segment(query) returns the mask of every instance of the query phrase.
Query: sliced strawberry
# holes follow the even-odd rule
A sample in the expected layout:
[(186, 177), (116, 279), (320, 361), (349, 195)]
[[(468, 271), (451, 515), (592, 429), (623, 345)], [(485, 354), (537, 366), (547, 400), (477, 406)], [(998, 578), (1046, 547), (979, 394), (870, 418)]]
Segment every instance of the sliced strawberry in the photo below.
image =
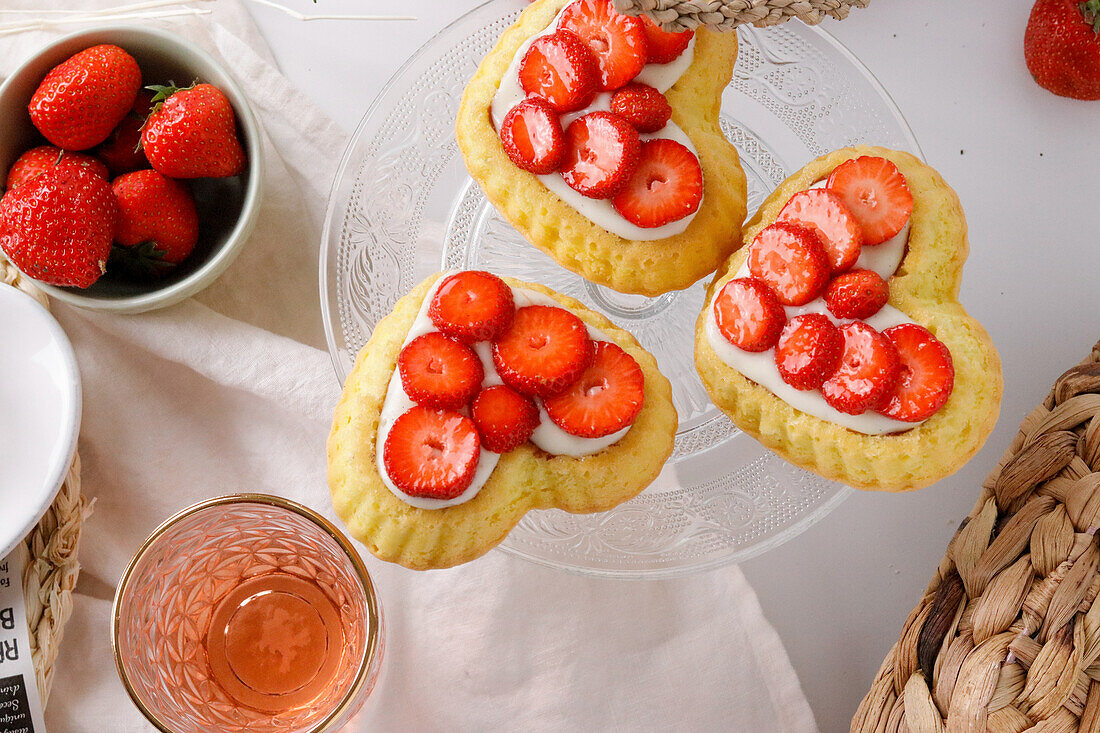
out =
[(943, 407), (953, 390), (954, 376), (952, 357), (947, 347), (925, 328), (913, 323), (906, 323), (885, 330), (882, 334), (892, 342), (898, 353), (901, 365), (899, 379), (879, 412), (894, 419), (909, 422), (923, 421)]
[(844, 340), (844, 349), (840, 364), (834, 374), (822, 385), (821, 390), (826, 402), (840, 412), (856, 415), (877, 407), (892, 390), (899, 376), (899, 359), (897, 351), (889, 339), (862, 321), (854, 321), (839, 328)]
[(414, 402), (426, 406), (443, 409), (457, 409), (469, 403), (478, 392), (484, 377), (484, 370), (480, 360), (471, 348), (438, 332), (429, 332), (410, 341), (400, 352), (397, 365), (405, 391)]
[(598, 61), (602, 89), (610, 91), (622, 87), (640, 73), (647, 60), (646, 33), (640, 19), (618, 13), (613, 6), (612, 0), (577, 0), (564, 9), (558, 27), (575, 32), (588, 46)]
[(545, 400), (544, 405), (551, 420), (567, 433), (586, 438), (598, 438), (612, 434), (632, 424), (644, 405), (644, 374), (634, 358), (617, 345), (606, 341), (597, 341), (591, 364), (568, 390)]
[(658, 138), (643, 142), (637, 166), (622, 190), (615, 196), (612, 203), (617, 212), (636, 226), (651, 229), (683, 218), (695, 212), (702, 201), (703, 191), (702, 171), (698, 159), (687, 147), (673, 140)]
[(611, 198), (627, 183), (637, 164), (640, 146), (639, 134), (626, 120), (610, 112), (596, 111), (585, 115), (573, 121), (566, 130), (566, 152), (561, 171), (562, 176), (568, 185), (586, 197), (595, 198)]
[(434, 325), (445, 334), (464, 342), (472, 342), (495, 339), (505, 332), (511, 324), (515, 309), (512, 290), (500, 277), (484, 271), (464, 271), (448, 276), (439, 286), (429, 306), (428, 314)]
[(514, 106), (505, 117), (501, 125), (500, 134), (503, 148), (511, 161), (520, 168), (539, 175), (553, 172), (560, 166), (564, 156), (564, 135), (557, 115), (547, 102), (537, 97), (531, 97)]
[(582, 109), (590, 103), (598, 90), (600, 81), (599, 70), (596, 59), (585, 43), (577, 35), (566, 30), (539, 37), (530, 46), (521, 61), (518, 73), (520, 84), (526, 93), (546, 100), (555, 111), (568, 112)]
[(538, 408), (531, 400), (505, 385), (495, 385), (482, 390), (472, 403), (471, 414), (480, 434), (483, 448), (496, 453), (504, 453), (512, 450), (529, 440), (540, 421)]
[(645, 32), (647, 41), (648, 63), (661, 64), (669, 63), (679, 57), (686, 49), (694, 35), (694, 31), (670, 32), (664, 30), (646, 15), (639, 16)]
[(383, 445), (383, 462), (387, 474), (396, 487), (410, 496), (439, 499), (452, 499), (462, 494), (471, 484), (480, 456), (480, 439), (473, 420), (455, 411), (439, 410), (421, 406), (415, 406), (396, 419)]
[(829, 311), (839, 319), (866, 319), (878, 312), (887, 303), (889, 296), (889, 285), (879, 274), (871, 270), (857, 269), (842, 273), (833, 279), (825, 290), (824, 298)]
[(803, 225), (816, 231), (825, 247), (833, 273), (849, 270), (858, 260), (862, 246), (863, 234), (858, 222), (837, 195), (825, 189), (811, 189), (794, 194), (777, 217), (777, 221), (787, 221)]
[(748, 264), (752, 274), (766, 283), (775, 291), (781, 304), (795, 306), (805, 304), (817, 297), (825, 287), (829, 279), (830, 269), (828, 257), (816, 231), (800, 225), (788, 222), (777, 222), (760, 231), (754, 240), (749, 251)]
[(865, 246), (879, 244), (897, 235), (909, 219), (913, 208), (913, 198), (904, 176), (893, 162), (881, 157), (862, 156), (847, 161), (838, 166), (828, 178), (826, 188), (839, 196), (861, 227)]
[(493, 362), (504, 383), (523, 393), (543, 397), (563, 391), (573, 383), (590, 363), (592, 355), (592, 344), (584, 323), (574, 314), (562, 308), (550, 306), (536, 305), (521, 308), (516, 311), (512, 325), (493, 345)]
[(756, 352), (764, 351), (775, 345), (786, 322), (786, 313), (773, 291), (761, 280), (754, 278), (737, 278), (727, 282), (714, 300), (713, 308), (717, 327), (724, 337), (732, 344), (745, 351)]
[(671, 117), (671, 107), (663, 94), (653, 87), (639, 83), (630, 83), (614, 93), (610, 103), (611, 111), (623, 117), (640, 132), (654, 132), (664, 127)]
[(775, 351), (775, 362), (782, 380), (799, 391), (818, 388), (835, 373), (840, 363), (845, 341), (836, 325), (825, 314), (809, 313), (796, 316), (790, 320), (780, 336)]

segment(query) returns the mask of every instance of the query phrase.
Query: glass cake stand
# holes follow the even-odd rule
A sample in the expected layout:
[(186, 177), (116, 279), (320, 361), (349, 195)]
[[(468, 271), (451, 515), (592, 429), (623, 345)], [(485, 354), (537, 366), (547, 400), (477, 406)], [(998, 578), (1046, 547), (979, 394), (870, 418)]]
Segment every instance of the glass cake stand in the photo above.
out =
[[(391, 79), (365, 114), (345, 153), (330, 198), (321, 248), (320, 291), (328, 343), (338, 376), (344, 380), (375, 325), (406, 292), (432, 272), (476, 267), (546, 285), (586, 303), (636, 335), (672, 383), (680, 422), (674, 453), (657, 481), (635, 499), (607, 513), (575, 516), (559, 510), (530, 511), (500, 547), (505, 551), (538, 563), (585, 574), (633, 578), (670, 577), (741, 561), (788, 541), (828, 513), (851, 493), (851, 489), (792, 466), (734, 427), (708, 398), (693, 365), (694, 321), (704, 302), (705, 280), (686, 290), (651, 298), (621, 294), (590, 283), (561, 267), (525, 241), (489, 203), (466, 171), (452, 128), (464, 86), (498, 38), (528, 4), (523, 0), (491, 0), (458, 19), (425, 44)], [(738, 149), (748, 178), (750, 214), (776, 185), (812, 158), (844, 145), (868, 142), (921, 154), (916, 140), (893, 101), (863, 65), (826, 32), (794, 22), (767, 29), (741, 28), (740, 52), (733, 78), (723, 95), (721, 128)]]

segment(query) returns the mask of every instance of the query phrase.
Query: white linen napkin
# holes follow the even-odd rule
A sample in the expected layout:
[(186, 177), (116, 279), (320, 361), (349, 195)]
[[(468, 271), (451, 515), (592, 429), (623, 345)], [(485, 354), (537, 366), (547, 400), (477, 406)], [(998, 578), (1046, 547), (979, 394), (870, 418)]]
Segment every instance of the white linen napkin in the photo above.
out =
[[(55, 313), (74, 343), (84, 381), (85, 406), (81, 442), (84, 491), (98, 502), (81, 544), (83, 573), (57, 669), (47, 720), (51, 731), (143, 731), (152, 729), (129, 702), (112, 666), (109, 621), (111, 595), (126, 563), (150, 531), (168, 515), (209, 495), (245, 491), (273, 492), (306, 503), (333, 518), (325, 481), (324, 444), (339, 387), (325, 350), (317, 291), (317, 252), (325, 197), (347, 136), (284, 79), (239, 0), (192, 4), (213, 13), (145, 22), (166, 25), (222, 59), (244, 86), (265, 129), (266, 195), (257, 229), (238, 260), (213, 287), (179, 306), (142, 316), (111, 316), (55, 305)], [(539, 567), (497, 552), (457, 569), (419, 573), (383, 563), (363, 552), (386, 614), (387, 649), (380, 685), (348, 730), (725, 730), (805, 733), (817, 728), (779, 638), (764, 618), (754, 593), (736, 566), (670, 582), (634, 582), (588, 579)], [(0, 73), (10, 72), (19, 61), (67, 26), (0, 38)], [(120, 0), (82, 0), (63, 7), (106, 7)], [(6, 0), (5, 8), (40, 8), (39, 0)]]

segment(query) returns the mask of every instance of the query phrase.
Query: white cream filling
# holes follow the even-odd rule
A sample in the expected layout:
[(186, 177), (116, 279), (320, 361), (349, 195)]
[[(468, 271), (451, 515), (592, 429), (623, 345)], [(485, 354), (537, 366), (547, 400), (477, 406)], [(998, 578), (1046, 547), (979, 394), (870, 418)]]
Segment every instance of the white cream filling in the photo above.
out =
[[(709, 344), (722, 361), (800, 411), (863, 434), (878, 435), (905, 431), (917, 426), (921, 422), (902, 422), (871, 411), (855, 416), (838, 411), (827, 403), (819, 390), (797, 390), (782, 380), (775, 362), (775, 347), (761, 352), (749, 352), (734, 346), (719, 331), (714, 314), (713, 299), (708, 302), (705, 331)], [(889, 279), (896, 271), (904, 257), (910, 228), (908, 221), (900, 232), (892, 238), (878, 245), (863, 247), (854, 268), (873, 270), (885, 279)], [(905, 314), (889, 305), (885, 305), (879, 312), (864, 320), (869, 325), (879, 331), (904, 323), (913, 322)], [(828, 310), (823, 297), (818, 297), (809, 303), (798, 307), (784, 306), (788, 320), (804, 313), (823, 313), (842, 326), (853, 319), (836, 319)], [(747, 258), (733, 277), (750, 277)], [(810, 188), (825, 187), (825, 181), (819, 181)]]
[[(676, 235), (684, 231), (699, 210), (660, 227), (646, 228), (636, 226), (617, 212), (609, 200), (585, 197), (570, 187), (558, 172), (537, 176), (548, 189), (588, 219), (607, 231), (627, 239), (642, 241), (650, 241)], [(495, 128), (499, 130), (506, 114), (527, 96), (519, 83), (518, 68), (529, 47), (537, 38), (555, 32), (561, 12), (546, 29), (525, 41), (518, 49), (503, 77), (491, 105), (491, 114)], [(634, 80), (654, 87), (663, 93), (673, 86), (691, 64), (694, 54), (694, 36), (684, 52), (674, 60), (666, 64), (646, 64)], [(670, 120), (665, 127), (655, 133), (642, 133), (638, 136), (643, 140), (662, 138), (671, 139), (684, 145), (698, 158), (697, 150), (683, 130)], [(611, 92), (602, 92), (583, 110), (562, 115), (561, 121), (563, 129), (576, 118), (593, 111), (610, 109)]]
[[(384, 463), (384, 445), (394, 422), (415, 405), (404, 389), (399, 372), (395, 369), (389, 383), (380, 415), (376, 444), (377, 469), (384, 483), (393, 494), (406, 503), (422, 509), (434, 509), (461, 504), (473, 498), (488, 479), (501, 455), (482, 447), (472, 483), (464, 492), (455, 498), (446, 500), (411, 496), (402, 491), (392, 482)], [(600, 452), (620, 440), (629, 430), (629, 426), (602, 438), (583, 438), (569, 434), (550, 420), (541, 401), (536, 399), (540, 413), (540, 422), (530, 441), (548, 454), (581, 457)], [(428, 315), (428, 308), (438, 288), (451, 272), (447, 272), (439, 278), (426, 295), (402, 346), (422, 335), (437, 330)], [(474, 349), (481, 361), (484, 369), (483, 388), (503, 383), (494, 366), (490, 342), (482, 341), (474, 344)], [(512, 288), (516, 309), (529, 305), (563, 306), (552, 297), (526, 289)], [(589, 336), (594, 342), (610, 340), (604, 332), (587, 325)]]

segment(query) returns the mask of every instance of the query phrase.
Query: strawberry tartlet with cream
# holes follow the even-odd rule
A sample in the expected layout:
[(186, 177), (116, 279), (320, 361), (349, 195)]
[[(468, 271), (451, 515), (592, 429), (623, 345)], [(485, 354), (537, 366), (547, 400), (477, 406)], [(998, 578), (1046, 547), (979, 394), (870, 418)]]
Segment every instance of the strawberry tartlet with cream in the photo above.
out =
[(582, 303), (542, 286), (476, 270), (432, 274), (402, 297), (376, 326), (345, 381), (327, 444), (328, 480), (335, 510), (353, 536), (378, 558), (416, 569), (447, 568), (479, 557), (501, 542), (529, 510), (554, 508), (573, 513), (605, 512), (637, 496), (658, 477), (673, 450), (678, 422), (670, 385), (653, 358), (632, 335)]
[(377, 468), (387, 488), (402, 501), (421, 509), (438, 509), (467, 502), (474, 497), (492, 474), (500, 456), (529, 441), (548, 455), (588, 456), (606, 449), (625, 436), (644, 405), (644, 374), (632, 356), (551, 298), (534, 291), (512, 287), (490, 272), (464, 271), (442, 276), (427, 294), (400, 351), (379, 417)]
[(889, 159), (864, 155), (839, 164), (826, 181), (791, 196), (774, 223), (761, 230), (751, 244), (745, 263), (712, 298), (704, 330), (709, 343), (722, 361), (800, 411), (863, 434), (879, 435), (903, 432), (928, 419), (945, 405), (955, 384), (951, 352), (931, 332), (888, 304), (891, 279), (904, 259), (914, 199), (903, 175)]
[(620, 292), (651, 297), (684, 289), (715, 271), (740, 245), (747, 204), (747, 181), (736, 149), (723, 134), (719, 112), (737, 60), (738, 36), (706, 29), (669, 33), (647, 18), (620, 14), (611, 0), (534, 0), (499, 38), (465, 88), (455, 122), (456, 136), (466, 167), (489, 201), (527, 241), (585, 280)]
[(588, 219), (613, 234), (635, 241), (656, 240), (684, 232), (703, 199), (703, 176), (696, 149), (684, 131), (671, 120), (672, 110), (664, 94), (683, 74), (693, 60), (694, 32), (666, 33), (646, 17), (636, 18), (617, 13), (610, 0), (576, 0), (562, 9), (550, 26), (519, 47), (491, 103), (491, 116), (509, 159), (517, 166), (536, 175), (547, 188)]

